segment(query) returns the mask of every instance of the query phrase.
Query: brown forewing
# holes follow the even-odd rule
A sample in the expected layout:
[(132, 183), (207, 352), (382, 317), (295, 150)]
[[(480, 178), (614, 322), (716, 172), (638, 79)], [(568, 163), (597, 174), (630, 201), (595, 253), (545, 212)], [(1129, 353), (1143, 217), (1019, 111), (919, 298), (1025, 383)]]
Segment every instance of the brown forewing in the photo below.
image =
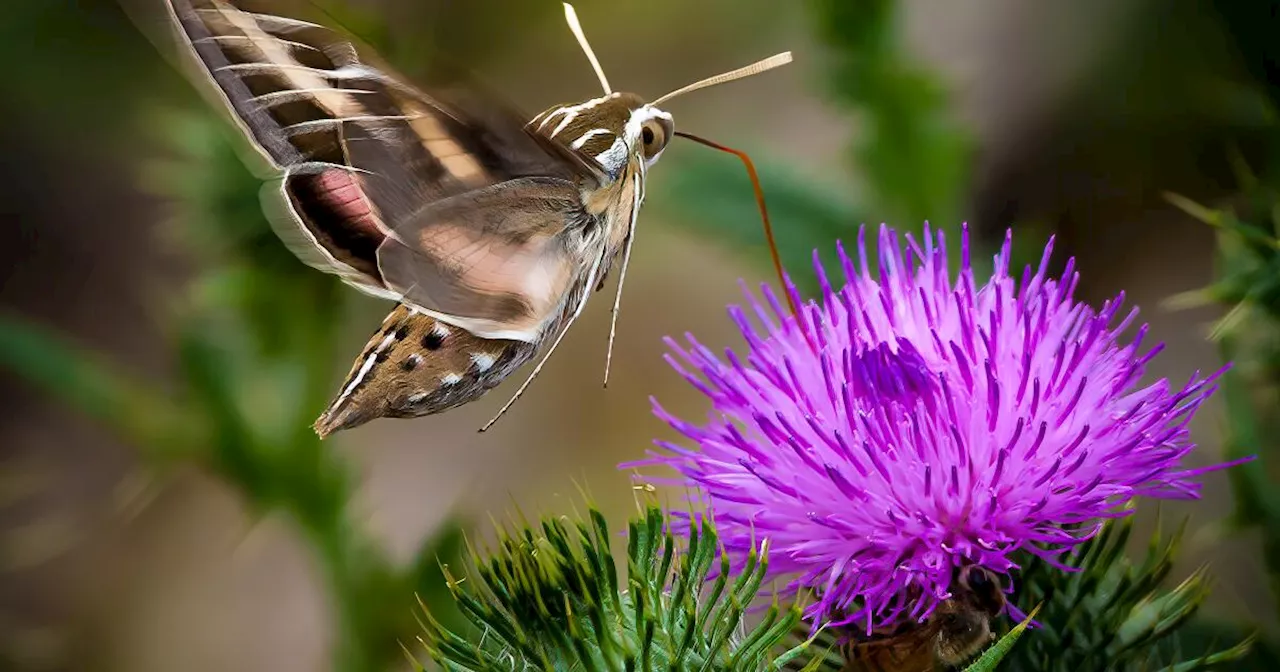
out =
[(577, 186), (555, 178), (522, 178), (435, 202), (396, 230), (397, 242), (384, 244), (378, 252), (379, 267), (388, 285), (417, 305), (426, 305), (450, 315), (473, 319), (466, 326), (480, 335), (494, 336), (486, 331), (535, 331), (560, 308), (585, 259), (573, 246), (579, 230), (595, 219), (583, 210)]
[[(440, 89), (428, 95), (396, 75), (370, 52), (345, 35), (309, 21), (269, 15), (267, 2), (204, 0), (168, 0), (181, 34), (256, 147), (284, 172), (283, 190), (294, 231), (277, 230), (300, 258), (371, 292), (392, 297), (417, 283), (406, 276), (388, 281), (379, 265), (379, 255), (402, 243), (390, 233), (417, 226), (415, 218), (430, 204), (449, 197), (465, 201), (475, 190), (504, 191), (500, 185), (524, 177), (552, 178), (581, 189), (594, 187), (604, 179), (598, 165), (573, 150), (525, 129), (521, 118), (492, 99), (465, 88)], [(408, 276), (458, 276), (458, 286), (419, 291), (405, 300), (437, 313), (465, 312), (469, 302), (456, 296), (447, 307), (426, 302), (432, 294), (448, 297), (473, 290), (467, 258), (451, 258), (446, 246), (427, 251), (400, 250), (392, 256), (413, 256), (415, 264), (447, 266), (441, 269), (402, 270)], [(492, 236), (491, 254), (506, 254), (516, 261), (544, 250), (529, 250), (511, 242), (521, 235), (497, 228), (472, 237)], [(546, 226), (550, 236), (577, 218), (547, 217), (520, 226)], [(527, 289), (513, 281), (509, 287), (518, 295)]]

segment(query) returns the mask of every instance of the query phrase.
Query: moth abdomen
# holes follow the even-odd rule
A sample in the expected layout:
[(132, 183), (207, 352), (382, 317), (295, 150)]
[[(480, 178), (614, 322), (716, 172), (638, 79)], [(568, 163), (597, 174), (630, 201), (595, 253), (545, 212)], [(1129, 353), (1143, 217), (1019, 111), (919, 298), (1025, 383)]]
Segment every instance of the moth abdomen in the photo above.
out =
[(485, 339), (460, 328), (448, 325), (402, 303), (394, 309), (357, 358), (336, 397), (313, 426), (322, 439), (334, 432), (355, 427), (378, 418), (411, 418), (438, 413), (473, 401), (500, 383), (535, 354), (536, 345), (520, 341)]

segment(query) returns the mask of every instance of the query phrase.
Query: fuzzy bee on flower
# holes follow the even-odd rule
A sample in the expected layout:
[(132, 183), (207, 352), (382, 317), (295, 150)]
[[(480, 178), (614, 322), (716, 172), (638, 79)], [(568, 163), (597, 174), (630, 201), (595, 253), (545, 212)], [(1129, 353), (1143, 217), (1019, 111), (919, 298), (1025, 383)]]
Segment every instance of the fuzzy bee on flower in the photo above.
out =
[(975, 566), (966, 566), (959, 570), (955, 589), (952, 596), (941, 603), (923, 623), (911, 621), (898, 624), (895, 628), (866, 635), (862, 633), (849, 633), (843, 647), (846, 663), (844, 672), (932, 672), (940, 667), (949, 668), (963, 664), (990, 643), (993, 637), (991, 620), (1005, 610), (1006, 602), (998, 578), (988, 570)]
[(648, 172), (675, 135), (702, 140), (675, 130), (674, 117), (660, 106), (683, 93), (759, 73), (790, 61), (789, 52), (686, 86), (652, 100), (612, 89), (585, 38), (572, 7), (565, 4), (566, 17), (601, 82), (603, 95), (579, 103), (558, 105), (526, 121), (472, 86), (416, 88), (354, 39), (316, 22), (276, 15), (266, 0), (165, 0), (175, 32), (222, 103), (280, 179), (266, 205), (276, 230), (299, 258), (366, 293), (398, 302), (356, 361), (339, 392), (314, 425), (321, 437), (383, 417), (415, 417), (443, 411), (477, 399), (543, 351), (543, 355), (498, 417), (524, 392), (616, 264), (619, 281), (613, 311), (615, 323)]

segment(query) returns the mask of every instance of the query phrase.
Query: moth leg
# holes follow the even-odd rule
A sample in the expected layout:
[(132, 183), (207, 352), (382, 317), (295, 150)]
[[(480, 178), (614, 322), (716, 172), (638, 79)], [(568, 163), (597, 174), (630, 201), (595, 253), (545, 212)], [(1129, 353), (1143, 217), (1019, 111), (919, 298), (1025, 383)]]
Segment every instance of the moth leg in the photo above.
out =
[(613, 311), (609, 318), (609, 345), (604, 352), (604, 387), (609, 387), (609, 368), (613, 363), (613, 340), (618, 332), (618, 312), (622, 305), (622, 285), (627, 283), (627, 266), (631, 261), (631, 246), (636, 242), (636, 220), (640, 218), (640, 201), (644, 196), (644, 184), (637, 174), (631, 205), (631, 216), (630, 221), (627, 225), (627, 239), (622, 248), (622, 269), (618, 270), (618, 286), (617, 293), (613, 295)]
[(610, 372), (613, 346), (615, 341), (617, 320), (620, 309), (620, 304), (628, 266), (635, 237), (640, 202), (643, 197), (642, 187), (639, 177), (635, 177), (636, 183), (634, 191), (633, 206), (630, 214), (628, 232), (624, 247), (622, 262), (619, 275), (619, 279), (611, 314), (610, 328), (606, 356), (603, 385), (607, 387)]
[(608, 386), (612, 357), (612, 352), (615, 340), (617, 319), (620, 309), (620, 303), (632, 246), (632, 238), (628, 236), (628, 241), (624, 249), (623, 260), (619, 276), (619, 281), (612, 310), (604, 373), (603, 386)]

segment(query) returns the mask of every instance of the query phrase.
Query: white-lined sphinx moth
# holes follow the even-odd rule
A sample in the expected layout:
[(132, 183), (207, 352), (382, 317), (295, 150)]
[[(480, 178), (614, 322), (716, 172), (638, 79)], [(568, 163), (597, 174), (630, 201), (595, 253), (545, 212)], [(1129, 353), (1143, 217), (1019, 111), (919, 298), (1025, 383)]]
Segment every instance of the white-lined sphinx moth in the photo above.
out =
[(382, 417), (413, 417), (435, 413), (478, 399), (546, 347), (546, 353), (498, 417), (522, 394), (621, 254), (619, 297), (649, 168), (658, 160), (675, 130), (672, 116), (657, 105), (687, 91), (753, 74), (790, 61), (788, 53), (683, 88), (649, 103), (637, 95), (612, 91), (568, 4), (565, 15), (606, 91), (602, 97), (549, 109), (528, 122), (472, 89), (416, 89), (348, 36), (317, 23), (273, 15), (251, 0), (166, 0), (179, 36), (252, 143), (282, 176), (268, 207), (277, 231), (298, 257), (365, 292), (399, 302), (356, 360), (339, 393), (314, 425), (321, 437)]

